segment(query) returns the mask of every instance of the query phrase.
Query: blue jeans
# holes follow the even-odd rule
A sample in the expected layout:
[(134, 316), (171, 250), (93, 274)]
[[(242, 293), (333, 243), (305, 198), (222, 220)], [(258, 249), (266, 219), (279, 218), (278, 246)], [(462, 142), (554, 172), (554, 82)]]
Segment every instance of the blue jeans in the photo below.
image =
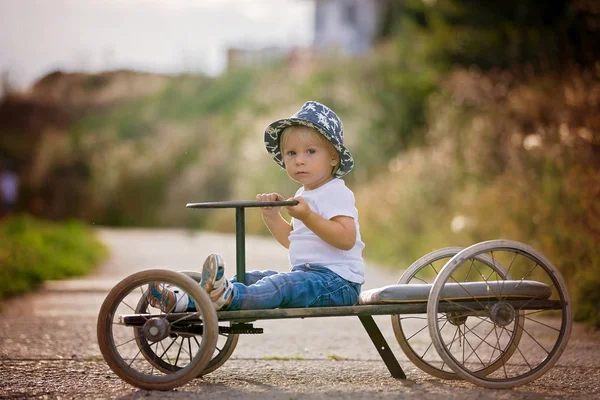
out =
[(262, 271), (251, 271), (246, 273), (246, 284), (237, 282), (235, 276), (231, 281), (233, 285), (233, 296), (230, 304), (224, 310), (259, 309), (292, 308), (335, 306), (350, 306), (357, 303), (361, 285), (357, 283), (347, 281), (332, 271), (320, 265), (310, 264), (303, 264), (292, 268), (291, 272), (277, 272), (272, 270)]

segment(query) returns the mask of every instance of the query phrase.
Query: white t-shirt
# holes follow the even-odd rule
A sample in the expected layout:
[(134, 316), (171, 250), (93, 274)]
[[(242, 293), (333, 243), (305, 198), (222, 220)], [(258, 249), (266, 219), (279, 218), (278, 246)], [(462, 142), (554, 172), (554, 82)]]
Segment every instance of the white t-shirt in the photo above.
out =
[(358, 218), (358, 211), (355, 206), (355, 199), (352, 191), (346, 187), (345, 182), (337, 177), (318, 188), (313, 190), (305, 190), (301, 187), (296, 193), (296, 197), (301, 196), (306, 200), (312, 211), (326, 219), (330, 219), (337, 216), (347, 216), (353, 218), (356, 228), (356, 242), (351, 250), (342, 250), (328, 244), (306, 227), (302, 221), (292, 217), (293, 229), (289, 236), (290, 243), (289, 250), (290, 265), (295, 266), (308, 263), (323, 265), (348, 281), (363, 284), (365, 280), (365, 266), (362, 256), (362, 251), (365, 245), (361, 240)]

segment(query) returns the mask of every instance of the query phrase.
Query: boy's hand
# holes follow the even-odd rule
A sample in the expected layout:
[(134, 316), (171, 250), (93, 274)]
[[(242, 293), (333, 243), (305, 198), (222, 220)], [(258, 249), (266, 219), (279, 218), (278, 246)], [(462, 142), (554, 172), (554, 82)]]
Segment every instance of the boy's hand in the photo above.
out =
[[(270, 193), (266, 194), (264, 193), (262, 194), (257, 194), (256, 200), (264, 202), (279, 201), (283, 201), (286, 199), (278, 193)], [(266, 207), (261, 207), (260, 210), (263, 216), (267, 217), (272, 216), (279, 214), (280, 208), (282, 207), (268, 206)]]
[(287, 200), (294, 200), (298, 201), (298, 205), (294, 206), (287, 206), (286, 209), (290, 216), (302, 221), (311, 214), (311, 209), (307, 202), (301, 197), (294, 197)]

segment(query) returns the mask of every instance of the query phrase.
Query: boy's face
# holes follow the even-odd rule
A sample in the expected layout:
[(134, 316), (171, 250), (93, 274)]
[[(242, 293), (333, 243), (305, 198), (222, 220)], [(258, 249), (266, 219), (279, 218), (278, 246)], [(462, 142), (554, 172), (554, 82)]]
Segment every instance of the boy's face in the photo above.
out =
[(316, 132), (307, 138), (291, 133), (287, 139), (285, 144), (285, 148), (282, 148), (283, 159), (286, 171), (291, 179), (303, 185), (306, 190), (313, 190), (332, 180), (333, 176), (332, 172), (334, 167), (338, 164), (339, 156), (331, 144), (318, 138), (319, 133)]

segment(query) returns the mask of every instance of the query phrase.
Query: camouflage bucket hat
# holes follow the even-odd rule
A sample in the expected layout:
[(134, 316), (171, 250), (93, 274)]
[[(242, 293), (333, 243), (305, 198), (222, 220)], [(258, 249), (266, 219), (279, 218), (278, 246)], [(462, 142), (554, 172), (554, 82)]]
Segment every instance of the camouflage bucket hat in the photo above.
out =
[(308, 101), (302, 106), (300, 110), (289, 118), (277, 120), (269, 125), (266, 129), (264, 135), (265, 145), (268, 152), (278, 165), (285, 169), (280, 147), (280, 136), (284, 129), (290, 126), (299, 125), (310, 127), (316, 130), (329, 140), (337, 151), (340, 158), (340, 165), (338, 170), (336, 171), (335, 176), (342, 177), (351, 171), (354, 165), (354, 161), (352, 155), (345, 147), (343, 143), (343, 137), (344, 135), (342, 122), (336, 114), (329, 108), (315, 101)]

